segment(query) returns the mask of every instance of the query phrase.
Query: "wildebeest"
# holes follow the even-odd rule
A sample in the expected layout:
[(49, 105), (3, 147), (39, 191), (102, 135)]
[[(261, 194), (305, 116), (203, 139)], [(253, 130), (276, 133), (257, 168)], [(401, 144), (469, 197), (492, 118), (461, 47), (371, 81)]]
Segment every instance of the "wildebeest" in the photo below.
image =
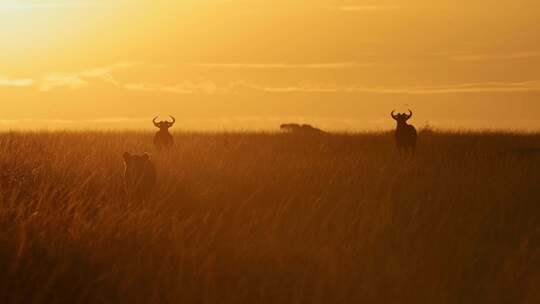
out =
[(414, 153), (416, 149), (417, 137), (417, 132), (414, 126), (408, 124), (407, 121), (411, 118), (413, 114), (411, 110), (409, 110), (409, 114), (403, 113), (394, 114), (395, 110), (391, 112), (391, 116), (397, 123), (396, 131), (395, 132), (395, 136), (397, 147), (400, 152), (410, 152)]
[(124, 172), (124, 177), (125, 189), (129, 199), (138, 202), (147, 200), (152, 192), (156, 182), (156, 169), (148, 154), (138, 155), (133, 155), (127, 152), (126, 151), (123, 155), (125, 169)]
[(294, 123), (289, 123), (287, 124), (282, 124), (280, 127), (281, 130), (292, 133), (314, 134), (318, 134), (325, 133), (325, 132), (308, 124), (302, 124), (302, 125)]
[(172, 116), (169, 117), (173, 120), (171, 122), (167, 121), (161, 121), (157, 122), (158, 115), (153, 119), (153, 123), (155, 127), (159, 128), (159, 131), (155, 134), (153, 142), (157, 150), (163, 150), (168, 149), (172, 147), (174, 142), (173, 137), (169, 132), (169, 128), (173, 126), (175, 122), (175, 118)]

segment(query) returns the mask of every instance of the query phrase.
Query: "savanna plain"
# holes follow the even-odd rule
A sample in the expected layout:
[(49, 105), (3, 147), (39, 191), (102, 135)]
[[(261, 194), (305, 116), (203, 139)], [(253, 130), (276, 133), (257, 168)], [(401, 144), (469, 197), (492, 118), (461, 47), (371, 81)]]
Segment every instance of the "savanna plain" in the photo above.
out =
[[(427, 129), (419, 133), (418, 151), (413, 157), (398, 154), (391, 132), (315, 135), (264, 133), (175, 133), (175, 146), (169, 153), (154, 152), (151, 132), (7, 132), (0, 134), (0, 303), (540, 303), (540, 133), (437, 131)], [(131, 204), (124, 193), (122, 154), (127, 151), (134, 153), (149, 152), (157, 170), (159, 179), (151, 200)]]

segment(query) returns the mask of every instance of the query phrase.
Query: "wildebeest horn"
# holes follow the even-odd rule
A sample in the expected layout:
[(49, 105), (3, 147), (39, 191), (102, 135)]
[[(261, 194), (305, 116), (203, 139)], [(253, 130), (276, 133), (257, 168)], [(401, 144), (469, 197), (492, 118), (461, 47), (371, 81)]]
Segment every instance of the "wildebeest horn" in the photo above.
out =
[(396, 119), (398, 118), (394, 115), (395, 111), (394, 109), (391, 113), (391, 117), (394, 119)]
[(172, 126), (175, 122), (176, 121), (174, 117), (170, 115), (170, 117), (172, 120), (172, 122), (168, 123)]
[(155, 117), (154, 117), (152, 121), (153, 121), (153, 124), (157, 127), (159, 127), (157, 121), (156, 123), (156, 119), (159, 117), (157, 116)]
[(407, 118), (408, 119), (410, 119), (413, 115), (413, 113), (409, 108), (408, 112), (409, 110), (409, 114)]

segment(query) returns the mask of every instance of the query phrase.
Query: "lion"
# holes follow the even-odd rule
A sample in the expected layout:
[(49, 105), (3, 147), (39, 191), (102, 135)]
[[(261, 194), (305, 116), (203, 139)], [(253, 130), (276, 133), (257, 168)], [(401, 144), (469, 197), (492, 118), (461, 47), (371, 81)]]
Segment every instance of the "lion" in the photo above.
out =
[(156, 181), (156, 176), (157, 176), (155, 167), (148, 154), (138, 155), (133, 155), (127, 152), (126, 151), (123, 155), (125, 169), (124, 172), (124, 180), (126, 193), (129, 199), (135, 201), (144, 201), (148, 200), (154, 188)]

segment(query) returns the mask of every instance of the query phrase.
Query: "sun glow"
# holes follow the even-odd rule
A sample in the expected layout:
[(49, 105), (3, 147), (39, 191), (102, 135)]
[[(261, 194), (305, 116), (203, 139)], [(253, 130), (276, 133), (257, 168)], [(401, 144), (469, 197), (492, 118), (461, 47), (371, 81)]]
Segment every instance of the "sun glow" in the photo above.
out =
[(538, 0), (487, 0), (456, 4), (448, 0), (350, 0), (346, 1), (328, 0), (180, 0), (0, 0), (0, 130), (2, 120), (11, 122), (31, 117), (38, 122), (78, 121), (85, 126), (96, 121), (103, 122), (118, 117), (123, 118), (114, 126), (125, 127), (128, 121), (138, 126), (148, 126), (147, 121), (158, 112), (176, 114), (180, 124), (203, 128), (273, 128), (283, 122), (304, 122), (324, 128), (349, 129), (380, 129), (394, 126), (388, 115), (392, 109), (412, 108), (419, 123), (442, 127), (493, 128), (540, 128), (538, 97), (540, 93), (540, 42), (537, 38), (537, 22), (540, 6)]
[(99, 2), (79, 1), (28, 1), (0, 0), (0, 44), (3, 54), (0, 62), (4, 67), (16, 64), (19, 68), (31, 62), (33, 58), (39, 58), (46, 54), (48, 60), (56, 60), (60, 52), (55, 50), (85, 34), (95, 25), (102, 10), (102, 6)]
[(0, 3), (0, 11), (11, 11), (9, 12), (17, 11), (32, 10), (53, 8), (68, 7), (78, 7), (85, 6), (83, 7), (103, 5), (103, 3), (92, 1), (73, 0), (71, 1), (40, 1), (18, 0), (2, 0)]

